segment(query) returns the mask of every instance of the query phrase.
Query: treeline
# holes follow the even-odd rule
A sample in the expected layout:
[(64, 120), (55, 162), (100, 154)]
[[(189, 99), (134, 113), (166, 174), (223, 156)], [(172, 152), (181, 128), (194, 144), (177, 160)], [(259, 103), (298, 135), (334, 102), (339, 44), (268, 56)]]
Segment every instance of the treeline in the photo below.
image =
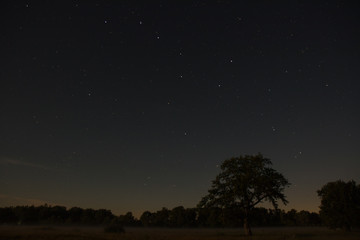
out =
[[(118, 216), (114, 215), (110, 210), (102, 209), (97, 210), (91, 209), (83, 209), (78, 207), (68, 208), (61, 206), (54, 206), (45, 205), (37, 207), (31, 206), (21, 206), (0, 208), (0, 224), (46, 224), (69, 225), (110, 225), (115, 224), (124, 226), (151, 227), (243, 227), (243, 214), (240, 210), (213, 208), (185, 208), (182, 206), (176, 207), (170, 210), (165, 208), (155, 212), (146, 211), (141, 215), (140, 219), (135, 218), (131, 212)], [(277, 210), (261, 208), (256, 208), (252, 210), (250, 222), (252, 226), (317, 226), (322, 224), (318, 213), (311, 213), (307, 211), (301, 211), (291, 210), (287, 212), (283, 210)]]
[(93, 210), (95, 209), (84, 209), (77, 207), (68, 208), (61, 206), (54, 206), (44, 205), (39, 207), (31, 206), (21, 206), (0, 208), (0, 224), (42, 224), (73, 225), (107, 225), (116, 223), (123, 225), (133, 225), (140, 224), (140, 222), (134, 218), (131, 212), (124, 215), (116, 216), (109, 210), (103, 209)]
[[(160, 211), (152, 212), (146, 211), (141, 215), (140, 220), (142, 226), (153, 227), (243, 227), (243, 214), (241, 210), (214, 208), (185, 208), (180, 206), (174, 208), (171, 210), (164, 208)], [(306, 211), (301, 211), (299, 212), (293, 209), (287, 212), (283, 210), (276, 210), (261, 208), (254, 208), (251, 213), (250, 224), (254, 226), (317, 226), (321, 225), (319, 214)]]

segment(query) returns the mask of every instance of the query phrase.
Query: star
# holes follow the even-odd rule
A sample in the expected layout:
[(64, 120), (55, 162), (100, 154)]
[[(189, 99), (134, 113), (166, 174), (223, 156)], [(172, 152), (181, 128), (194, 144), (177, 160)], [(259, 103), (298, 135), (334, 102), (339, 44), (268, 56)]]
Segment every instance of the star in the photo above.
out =
[[(170, 4), (139, 4), (132, 1), (125, 4), (73, 2), (69, 5), (56, 5), (57, 11), (47, 15), (45, 5), (34, 5), (30, 0), (19, 4), (6, 4), (4, 14), (9, 30), (1, 38), (7, 43), (4, 54), (10, 58), (0, 76), (10, 81), (3, 81), (0, 90), (2, 98), (0, 123), (2, 127), (0, 135), (0, 166), (2, 155), (48, 163), (52, 166), (61, 159), (76, 160), (79, 170), (70, 178), (77, 186), (64, 186), (61, 177), (31, 179), (32, 172), (2, 171), (1, 178), (13, 179), (20, 177), (22, 181), (15, 181), (8, 189), (17, 194), (39, 194), (55, 202), (94, 207), (103, 206), (117, 212), (154, 207), (154, 203), (163, 204), (171, 208), (183, 198), (195, 204), (200, 200), (199, 192), (206, 192), (213, 173), (221, 167), (218, 163), (232, 156), (261, 152), (272, 160), (288, 179), (298, 179), (302, 171), (293, 171), (301, 163), (307, 170), (331, 162), (323, 172), (327, 179), (332, 179), (337, 167), (350, 178), (357, 177), (355, 169), (360, 168), (355, 146), (358, 135), (357, 92), (360, 82), (356, 81), (359, 50), (356, 43), (357, 23), (353, 21), (357, 16), (349, 1), (342, 2), (340, 10), (335, 4), (320, 5), (315, 1), (300, 5), (290, 14), (282, 4), (269, 4), (264, 14), (253, 10), (253, 4), (228, 1), (220, 7), (215, 4)], [(312, 189), (322, 183), (315, 182), (298, 188), (309, 191), (289, 192), (290, 207), (302, 210), (295, 201), (317, 193)], [(179, 195), (167, 196), (162, 188), (172, 189), (171, 184), (179, 184), (173, 192), (179, 191)], [(209, 179), (202, 189), (191, 189), (204, 177)], [(98, 200), (96, 196), (105, 192), (98, 186), (106, 186), (108, 196)], [(92, 188), (92, 173), (96, 173), (97, 186)], [(75, 187), (82, 191), (70, 197), (68, 193), (74, 191)], [(60, 187), (45, 190), (49, 183)], [(186, 178), (184, 173), (194, 170), (194, 174)], [(315, 210), (318, 202), (309, 200)], [(204, 14), (199, 15), (197, 7), (202, 7)], [(146, 202), (130, 200), (143, 197)], [(123, 197), (118, 189), (127, 189)], [(315, 171), (310, 171), (314, 179), (318, 178)], [(309, 13), (305, 20), (302, 15), (303, 11)], [(78, 153), (68, 157), (75, 149)], [(289, 166), (287, 158), (295, 165)], [(345, 160), (338, 159), (345, 154)], [(321, 6), (324, 11), (316, 11)], [(196, 173), (203, 168), (204, 173)]]

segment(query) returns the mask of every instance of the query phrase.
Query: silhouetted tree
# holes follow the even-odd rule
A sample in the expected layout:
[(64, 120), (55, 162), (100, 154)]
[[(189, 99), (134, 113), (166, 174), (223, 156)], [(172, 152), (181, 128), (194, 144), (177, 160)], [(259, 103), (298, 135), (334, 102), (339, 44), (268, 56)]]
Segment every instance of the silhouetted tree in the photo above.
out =
[(321, 219), (318, 213), (312, 212), (311, 211), (309, 218), (309, 222), (307, 226), (317, 226), (321, 225)]
[(198, 208), (197, 219), (197, 223), (199, 227), (207, 227), (207, 220), (209, 213), (210, 209), (208, 208)]
[(251, 220), (251, 225), (254, 226), (266, 226), (270, 224), (268, 216), (269, 216), (268, 211), (268, 210), (262, 207), (258, 208), (253, 208), (250, 213), (252, 217), (250, 220)]
[(170, 222), (170, 213), (171, 211), (166, 208), (162, 208), (161, 210), (156, 212), (154, 218), (154, 225), (157, 226), (161, 227), (165, 227), (169, 226)]
[(320, 222), (319, 215), (315, 213), (311, 213), (308, 211), (302, 210), (296, 214), (296, 225), (299, 226), (315, 226), (320, 224)]
[(143, 226), (147, 227), (155, 225), (154, 224), (154, 217), (153, 213), (150, 212), (150, 211), (146, 211), (141, 215), (140, 220)]
[(83, 212), (81, 221), (84, 225), (85, 224), (91, 225), (96, 224), (95, 217), (95, 215), (96, 211), (94, 209), (90, 208), (83, 210)]
[(113, 217), (113, 215), (110, 210), (103, 209), (99, 209), (95, 211), (95, 223), (98, 224), (109, 224), (111, 221)]
[(223, 224), (223, 212), (221, 208), (217, 207), (212, 207), (210, 208), (209, 209), (209, 214), (207, 220), (207, 225), (211, 227), (221, 227)]
[(13, 224), (18, 222), (18, 218), (15, 213), (14, 208), (10, 207), (5, 207), (7, 208), (0, 208), (0, 224)]
[(281, 174), (270, 167), (272, 164), (270, 159), (265, 158), (260, 154), (252, 156), (247, 155), (229, 159), (224, 161), (221, 166), (221, 172), (212, 183), (212, 187), (209, 191), (208, 195), (201, 200), (198, 207), (209, 207), (213, 206), (238, 209), (242, 209), (244, 216), (244, 227), (246, 235), (252, 235), (249, 223), (250, 211), (258, 204), (264, 201), (269, 201), (276, 209), (278, 205), (277, 203), (280, 199), (285, 205), (287, 201), (283, 191), (289, 184), (288, 180)]
[(123, 226), (135, 226), (136, 224), (136, 220), (132, 213), (133, 212), (128, 212), (124, 215), (120, 215), (119, 218), (119, 223)]
[(175, 227), (182, 227), (184, 226), (186, 222), (185, 209), (183, 206), (180, 206), (173, 208), (170, 213), (169, 220), (170, 222), (170, 226)]
[(78, 224), (81, 223), (83, 212), (84, 210), (82, 208), (76, 207), (72, 207), (72, 208), (68, 210), (68, 220), (70, 223), (74, 223)]
[(14, 212), (18, 220), (18, 224), (31, 224), (38, 223), (39, 219), (37, 208), (33, 206), (19, 206), (14, 208)]
[(346, 182), (339, 180), (335, 182), (330, 182), (325, 185), (318, 191), (317, 190), (318, 195), (321, 199), (320, 211), (320, 215), (325, 225), (331, 228), (342, 228), (346, 230), (351, 230), (351, 228), (355, 226), (359, 226), (360, 214), (360, 185), (358, 185), (353, 181)]
[[(108, 227), (115, 227), (130, 226), (167, 227), (236, 227), (243, 225), (243, 220), (244, 212), (239, 208), (221, 208), (217, 207), (201, 208), (192, 208), (176, 207), (172, 210), (164, 208), (154, 213), (147, 211), (141, 216), (141, 221), (137, 219), (129, 211), (124, 215), (117, 217), (112, 214), (110, 210), (102, 209), (97, 210), (91, 209), (83, 209), (78, 207), (74, 207), (68, 210), (64, 207), (60, 206), (54, 206), (44, 205), (39, 207), (29, 206), (21, 206), (0, 208), (0, 224), (69, 224), (104, 225)], [(261, 207), (259, 208), (253, 208), (250, 212), (251, 217), (250, 224), (256, 226), (277, 226), (281, 225), (292, 226), (316, 226), (321, 224), (319, 214), (306, 211), (301, 211), (291, 210), (287, 212), (277, 209), (266, 209)]]
[(284, 225), (284, 218), (285, 214), (284, 210), (276, 209), (268, 209), (268, 219), (269, 225), (267, 226), (277, 226)]
[(196, 219), (197, 213), (195, 208), (189, 208), (185, 209), (185, 222), (184, 226), (187, 227), (195, 227), (197, 224)]
[(81, 224), (102, 225), (111, 223), (115, 217), (110, 210), (102, 209), (97, 210), (91, 209), (85, 209), (74, 207), (68, 210), (62, 206), (50, 206), (46, 204), (38, 207), (32, 206), (21, 206), (6, 208), (0, 208), (0, 223), (23, 224)]
[(50, 221), (51, 223), (60, 224), (65, 222), (65, 221), (68, 217), (68, 213), (66, 209), (66, 207), (60, 206), (54, 206), (50, 208), (50, 216), (51, 214)]
[(235, 227), (240, 227), (242, 224), (243, 226), (242, 217), (242, 213), (241, 209), (237, 209), (231, 208), (233, 209), (228, 208), (224, 208), (223, 210), (222, 208), (222, 225), (225, 227), (230, 227), (234, 228)]
[(298, 214), (296, 210), (294, 209), (292, 209), (286, 213), (282, 213), (283, 215), (282, 223), (288, 226), (296, 226), (297, 224), (297, 214)]

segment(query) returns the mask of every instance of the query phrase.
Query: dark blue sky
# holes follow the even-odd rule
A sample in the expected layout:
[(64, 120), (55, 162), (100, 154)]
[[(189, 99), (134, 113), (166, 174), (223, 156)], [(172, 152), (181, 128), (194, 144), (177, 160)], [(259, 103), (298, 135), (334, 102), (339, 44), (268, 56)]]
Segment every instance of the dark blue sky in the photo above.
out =
[(84, 207), (112, 209), (116, 214), (132, 210), (136, 215), (144, 211), (177, 206), (194, 207), (205, 193), (219, 170), (218, 165), (227, 158), (260, 152), (272, 160), (275, 169), (284, 174), (292, 184), (286, 193), (290, 202), (286, 209), (293, 208), (317, 211), (319, 203), (316, 193), (325, 183), (339, 179), (360, 181), (360, 133), (359, 129), (360, 115), (359, 75), (360, 69), (360, 34), (358, 4), (344, 1), (299, 2), (295, 1), (247, 1), (177, 1), (173, 2), (109, 1), (105, 2), (61, 1), (48, 3), (33, 1), (7, 1), (1, 11), (2, 32), (1, 36), (0, 141), (0, 206), (45, 203)]

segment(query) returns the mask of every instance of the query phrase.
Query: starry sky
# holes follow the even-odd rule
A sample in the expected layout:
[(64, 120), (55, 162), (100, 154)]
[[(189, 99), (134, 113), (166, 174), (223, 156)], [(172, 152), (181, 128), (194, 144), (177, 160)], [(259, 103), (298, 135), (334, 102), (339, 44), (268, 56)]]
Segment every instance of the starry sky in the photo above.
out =
[(194, 207), (206, 193), (219, 170), (222, 161), (234, 156), (261, 153), (272, 160), (274, 168), (283, 174), (293, 184), (285, 191), (290, 204), (279, 208), (317, 211), (320, 203), (316, 193), (325, 183), (339, 179), (360, 181), (360, 81), (360, 47), (359, 6), (355, 1), (103, 1), (5, 1), (1, 7), (0, 64), (0, 206), (49, 203), (72, 207), (111, 209), (116, 214), (132, 211), (137, 216), (145, 210), (153, 211), (177, 206)]

